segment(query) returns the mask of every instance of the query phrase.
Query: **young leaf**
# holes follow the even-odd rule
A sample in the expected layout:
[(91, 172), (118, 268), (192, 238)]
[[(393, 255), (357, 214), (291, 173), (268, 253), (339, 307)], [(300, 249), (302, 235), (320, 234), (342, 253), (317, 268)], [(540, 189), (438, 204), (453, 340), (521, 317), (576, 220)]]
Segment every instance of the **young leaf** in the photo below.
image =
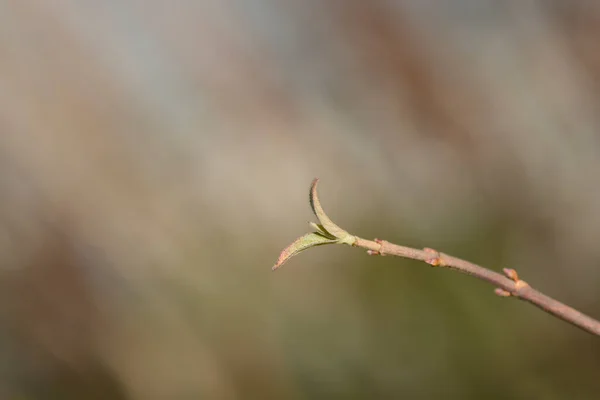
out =
[(321, 227), (328, 233), (338, 239), (337, 242), (351, 245), (355, 242), (356, 238), (335, 224), (330, 219), (325, 213), (320, 203), (317, 192), (317, 186), (319, 179), (315, 178), (311, 184), (310, 195), (310, 204), (313, 211), (319, 220), (320, 224), (319, 227)]
[(315, 229), (316, 233), (318, 233), (324, 236), (333, 240), (337, 240), (337, 238), (327, 231), (321, 224), (317, 224), (313, 222), (309, 222), (309, 225)]
[(272, 268), (274, 270), (280, 267), (288, 260), (292, 257), (309, 248), (321, 245), (337, 243), (337, 239), (332, 239), (325, 236), (320, 233), (314, 232), (303, 235), (300, 237), (282, 251), (276, 263)]

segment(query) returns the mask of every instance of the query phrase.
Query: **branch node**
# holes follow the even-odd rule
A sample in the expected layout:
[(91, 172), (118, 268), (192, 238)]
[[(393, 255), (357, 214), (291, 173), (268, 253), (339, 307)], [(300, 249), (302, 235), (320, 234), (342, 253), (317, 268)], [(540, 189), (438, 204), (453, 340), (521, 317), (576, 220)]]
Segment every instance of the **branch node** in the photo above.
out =
[(513, 295), (518, 296), (518, 292), (522, 289), (529, 286), (530, 285), (526, 282), (520, 279), (516, 270), (508, 268), (503, 268), (503, 273), (510, 279), (515, 282), (515, 289), (513, 293)]
[(423, 250), (431, 256), (427, 258), (424, 261), (428, 264), (434, 267), (438, 267), (438, 266), (442, 267), (445, 266), (445, 265), (442, 259), (440, 252), (431, 248), (424, 248)]
[(529, 286), (529, 285), (526, 281), (520, 280), (518, 280), (515, 285), (516, 292), (524, 288)]
[(376, 238), (373, 241), (379, 245), (379, 249), (375, 251), (373, 251), (373, 254), (384, 256), (385, 255), (383, 251), (384, 240), (383, 240)]
[(503, 272), (508, 278), (512, 280), (516, 283), (518, 283), (520, 280), (516, 271), (516, 270), (509, 268), (503, 268)]

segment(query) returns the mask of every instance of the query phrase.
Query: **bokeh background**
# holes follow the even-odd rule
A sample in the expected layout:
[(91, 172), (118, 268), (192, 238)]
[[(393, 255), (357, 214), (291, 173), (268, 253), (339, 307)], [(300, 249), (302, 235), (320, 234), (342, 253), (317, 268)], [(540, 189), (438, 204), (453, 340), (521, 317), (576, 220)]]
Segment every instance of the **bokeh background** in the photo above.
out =
[(341, 246), (319, 247), (297, 257), (273, 274), (270, 269), (282, 248), (309, 229), (308, 186), (318, 175), (323, 206), (335, 222), (356, 235), (420, 247), (431, 247), (497, 269), (513, 267), (533, 286), (593, 316), (600, 317), (600, 132), (600, 6), (590, 1), (417, 1), (131, 0), (81, 1), (3, 0), (0, 7), (0, 399), (532, 399), (591, 399), (600, 397), (600, 340), (523, 303), (494, 296), (492, 287), (474, 279), (407, 260), (369, 257), (362, 251)]

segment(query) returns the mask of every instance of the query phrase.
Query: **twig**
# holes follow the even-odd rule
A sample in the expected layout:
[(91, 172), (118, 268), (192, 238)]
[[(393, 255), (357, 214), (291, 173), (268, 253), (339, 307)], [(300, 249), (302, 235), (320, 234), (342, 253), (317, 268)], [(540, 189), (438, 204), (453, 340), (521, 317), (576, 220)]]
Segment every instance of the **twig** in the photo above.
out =
[(505, 298), (511, 296), (529, 302), (548, 313), (584, 330), (600, 337), (600, 322), (548, 296), (533, 288), (519, 277), (514, 269), (504, 269), (505, 275), (498, 273), (472, 263), (428, 248), (421, 250), (398, 245), (382, 240), (375, 239), (375, 241), (368, 240), (357, 237), (354, 246), (366, 249), (371, 255), (391, 255), (411, 259), (423, 261), (433, 266), (449, 268), (475, 277), (488, 282), (497, 287), (494, 293)]
[(316, 231), (304, 235), (297, 239), (282, 251), (279, 258), (272, 269), (280, 268), (290, 258), (311, 247), (329, 244), (345, 244), (366, 249), (369, 255), (390, 255), (423, 261), (435, 267), (444, 267), (468, 274), (492, 284), (496, 287), (495, 292), (500, 297), (515, 297), (529, 302), (548, 313), (586, 331), (600, 337), (600, 322), (536, 290), (519, 278), (517, 272), (513, 269), (504, 268), (503, 275), (467, 261), (441, 253), (428, 247), (422, 250), (397, 245), (383, 240), (376, 239), (372, 241), (360, 238), (350, 234), (331, 221), (322, 208), (317, 193), (318, 178), (311, 184), (310, 195), (310, 204), (313, 211), (319, 220), (319, 224), (309, 223)]

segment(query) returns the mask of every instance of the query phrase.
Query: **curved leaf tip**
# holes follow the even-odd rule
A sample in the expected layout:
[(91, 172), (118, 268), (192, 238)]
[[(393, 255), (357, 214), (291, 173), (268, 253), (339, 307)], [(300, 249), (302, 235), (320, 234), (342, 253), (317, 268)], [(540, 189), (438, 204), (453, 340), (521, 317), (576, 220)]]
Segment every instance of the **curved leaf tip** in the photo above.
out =
[(337, 238), (340, 243), (352, 244), (354, 242), (355, 238), (347, 232), (338, 226), (327, 216), (322, 207), (317, 192), (317, 186), (320, 178), (315, 178), (311, 184), (309, 200), (312, 210), (317, 217), (324, 230), (332, 236)]

